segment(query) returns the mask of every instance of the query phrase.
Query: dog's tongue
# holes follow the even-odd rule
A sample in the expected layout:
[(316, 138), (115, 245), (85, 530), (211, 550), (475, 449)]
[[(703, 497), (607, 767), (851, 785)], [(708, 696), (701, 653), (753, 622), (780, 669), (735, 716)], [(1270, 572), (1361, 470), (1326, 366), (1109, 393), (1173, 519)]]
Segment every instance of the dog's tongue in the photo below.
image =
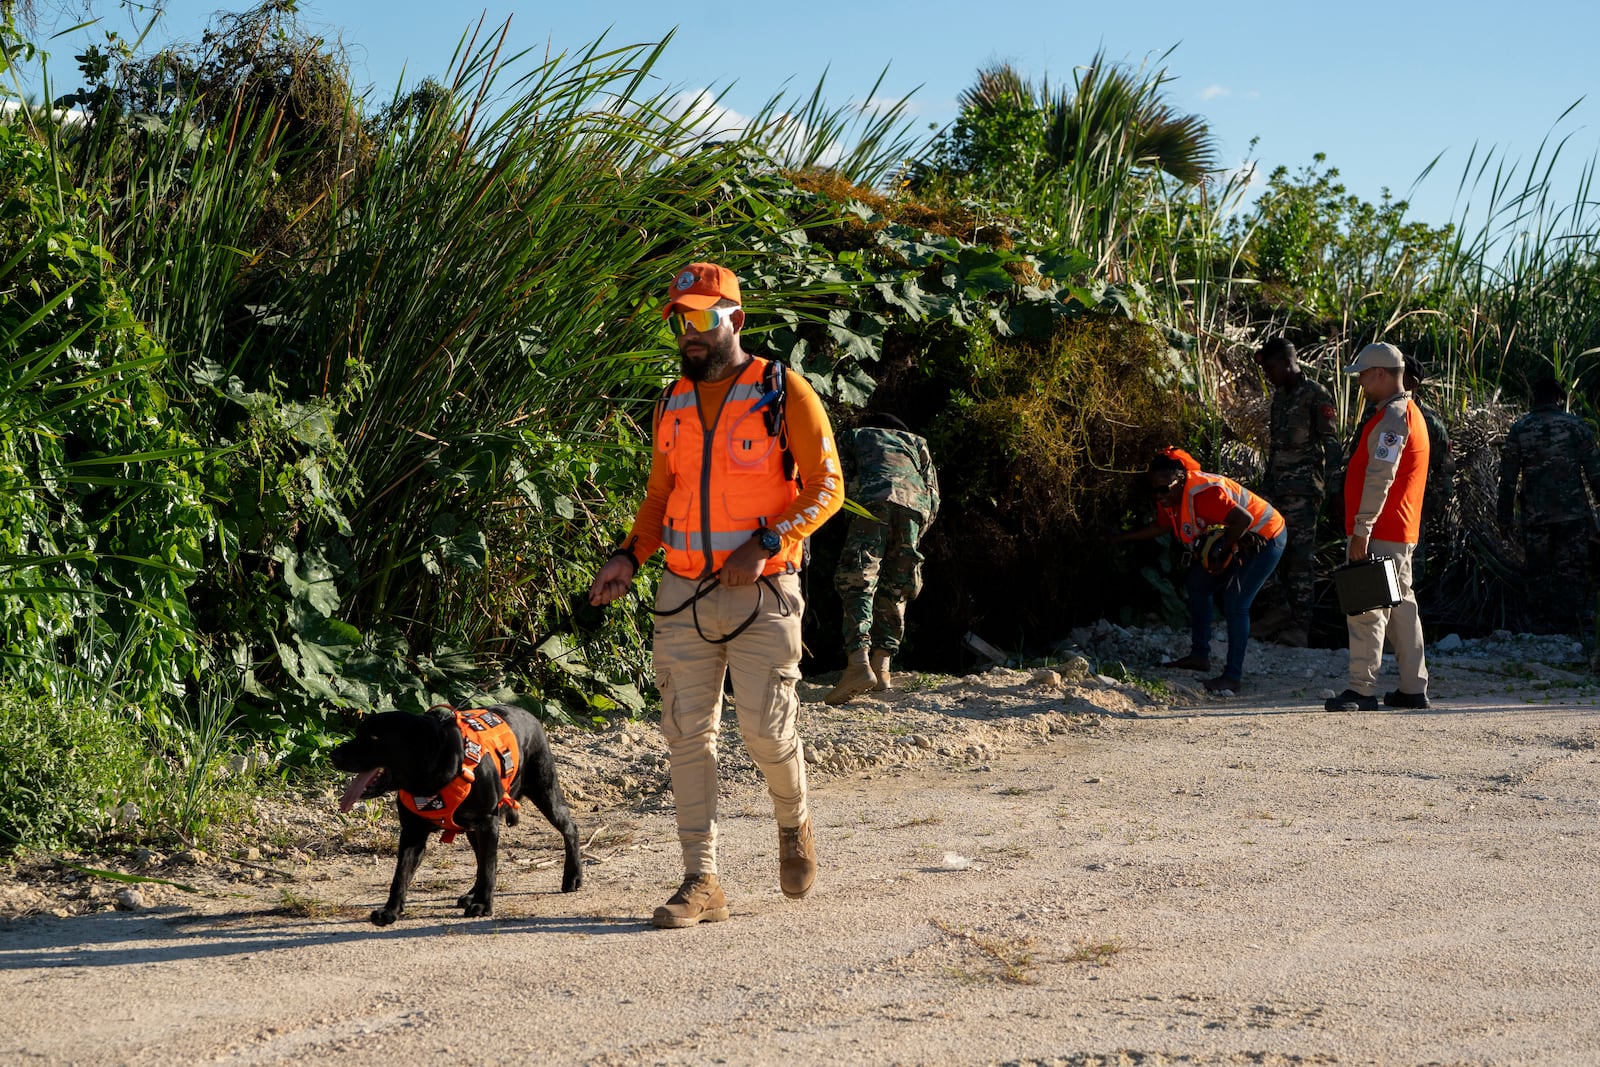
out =
[(360, 801), (365, 790), (374, 778), (382, 771), (381, 767), (363, 772), (352, 778), (340, 800), (339, 808), (340, 812), (348, 812)]

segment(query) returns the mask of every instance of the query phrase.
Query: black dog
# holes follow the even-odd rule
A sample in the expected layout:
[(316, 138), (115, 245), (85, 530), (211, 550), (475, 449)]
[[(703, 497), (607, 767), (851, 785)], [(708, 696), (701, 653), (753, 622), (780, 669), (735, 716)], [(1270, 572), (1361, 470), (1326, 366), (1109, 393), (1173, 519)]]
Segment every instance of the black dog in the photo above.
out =
[[(561, 890), (572, 893), (582, 882), (578, 831), (557, 780), (554, 759), (543, 727), (529, 712), (503, 704), (485, 709), (460, 712), (461, 724), (454, 709), (436, 708), (422, 715), (400, 712), (378, 713), (361, 721), (356, 737), (334, 748), (330, 758), (337, 769), (355, 774), (340, 803), (345, 812), (360, 800), (396, 790), (401, 827), (396, 869), (386, 905), (371, 913), (371, 922), (382, 927), (393, 923), (403, 912), (407, 892), (431, 834), (442, 830), (448, 842), (458, 829), (468, 834), (477, 862), (475, 884), (457, 902), (467, 918), (492, 915), (502, 813), (508, 826), (519, 821), (514, 801), (530, 799), (564, 838), (566, 856)], [(503, 741), (509, 750), (508, 726), (521, 755), (498, 751), (494, 742)], [(451, 811), (429, 810), (449, 807), (447, 800), (460, 801)], [(482, 760), (475, 770), (470, 766), (475, 758)]]

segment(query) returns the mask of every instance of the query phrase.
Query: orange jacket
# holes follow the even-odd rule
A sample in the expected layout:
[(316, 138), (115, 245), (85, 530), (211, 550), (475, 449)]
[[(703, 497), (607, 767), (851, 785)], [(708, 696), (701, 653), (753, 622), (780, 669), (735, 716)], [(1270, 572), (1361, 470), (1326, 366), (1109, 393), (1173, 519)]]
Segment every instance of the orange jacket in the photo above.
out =
[(453, 816), (472, 789), (478, 764), (487, 750), (493, 752), (499, 765), (502, 788), (501, 807), (520, 808), (520, 804), (511, 794), (512, 783), (520, 764), (520, 749), (513, 731), (497, 713), (482, 709), (453, 710), (457, 725), (463, 736), (464, 756), (461, 772), (435, 796), (418, 796), (404, 790), (399, 791), (399, 799), (407, 809), (438, 826), (443, 832), (442, 843), (450, 843), (463, 828), (455, 823)]
[(1181, 543), (1190, 545), (1200, 538), (1210, 526), (1223, 524), (1235, 506), (1243, 507), (1251, 516), (1252, 521), (1247, 531), (1255, 533), (1266, 539), (1272, 539), (1285, 529), (1285, 521), (1270, 503), (1227, 477), (1203, 472), (1196, 469), (1187, 469), (1183, 488), (1177, 509), (1161, 508), (1159, 513)]
[[(765, 575), (797, 570), (803, 557), (804, 539), (837, 511), (842, 501), (837, 458), (826, 413), (812, 388), (798, 372), (786, 375), (784, 424), (778, 437), (769, 434), (763, 412), (765, 359), (753, 357), (728, 382), (699, 384), (680, 378), (665, 396), (654, 430), (652, 468), (646, 497), (624, 546), (641, 562), (662, 545), (668, 570), (693, 580), (720, 570), (728, 555), (764, 526), (779, 533), (783, 546), (762, 568)], [(792, 477), (784, 472), (785, 443), (795, 459)]]
[(1431, 446), (1421, 408), (1403, 391), (1384, 402), (1366, 422), (1350, 460), (1344, 483), (1345, 524), (1347, 535), (1363, 535), (1374, 539), (1414, 545), (1419, 538)]

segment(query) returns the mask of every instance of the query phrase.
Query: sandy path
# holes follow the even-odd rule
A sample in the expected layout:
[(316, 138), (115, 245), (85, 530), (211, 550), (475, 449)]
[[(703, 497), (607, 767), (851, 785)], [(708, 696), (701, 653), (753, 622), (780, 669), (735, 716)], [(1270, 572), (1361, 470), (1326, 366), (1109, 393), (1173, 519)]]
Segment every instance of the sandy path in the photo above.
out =
[(734, 904), (733, 921), (684, 931), (652, 931), (643, 920), (679, 878), (669, 815), (635, 807), (585, 813), (585, 835), (602, 826), (609, 848), (577, 895), (558, 894), (552, 834), (525, 825), (512, 832), (496, 919), (463, 921), (448, 906), (469, 876), (465, 847), (431, 850), (408, 919), (381, 931), (363, 920), (386, 888), (392, 861), (360, 854), (324, 862), (293, 893), (316, 902), (309, 917), (283, 912), (281, 890), (263, 885), (142, 912), (17, 920), (0, 929), (0, 1063), (424, 1063), (1589, 1064), (1600, 1062), (1600, 722), (1593, 699), (1529, 705), (1520, 694), (1472, 696), (1435, 677), (1445, 705), (1429, 713), (1328, 715), (1276, 696), (1106, 720), (1094, 735), (1040, 736), (979, 761), (947, 759), (814, 781), (823, 877), (811, 900), (790, 904), (776, 891), (773, 827), (761, 792), (737, 783), (724, 806), (724, 877)]

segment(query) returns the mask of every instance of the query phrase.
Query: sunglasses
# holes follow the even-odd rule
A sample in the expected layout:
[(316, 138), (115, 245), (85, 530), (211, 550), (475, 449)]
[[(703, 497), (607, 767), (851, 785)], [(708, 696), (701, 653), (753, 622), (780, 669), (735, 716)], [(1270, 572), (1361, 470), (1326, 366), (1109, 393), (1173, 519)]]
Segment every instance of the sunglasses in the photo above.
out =
[(668, 323), (673, 336), (682, 336), (691, 328), (698, 333), (706, 333), (717, 329), (725, 323), (732, 323), (733, 315), (743, 309), (736, 307), (714, 308), (673, 312), (668, 317)]

